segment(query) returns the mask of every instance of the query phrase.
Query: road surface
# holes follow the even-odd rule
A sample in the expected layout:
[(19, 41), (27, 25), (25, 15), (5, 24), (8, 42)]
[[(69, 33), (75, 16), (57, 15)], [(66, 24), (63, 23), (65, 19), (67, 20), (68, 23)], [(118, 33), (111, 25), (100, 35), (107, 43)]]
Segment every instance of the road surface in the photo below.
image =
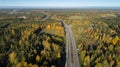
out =
[[(65, 67), (80, 67), (79, 65), (78, 52), (77, 54), (76, 42), (71, 29), (68, 25), (65, 24), (63, 20), (59, 19), (61, 23), (64, 28), (66, 36), (66, 62)], [(47, 17), (48, 19), (48, 15), (45, 19), (45, 21)]]
[(77, 51), (75, 39), (72, 32), (71, 28), (67, 25), (65, 24), (63, 20), (60, 20), (60, 21), (62, 24), (65, 30), (66, 34), (66, 65), (64, 66), (69, 67), (80, 67), (79, 64), (78, 54)]

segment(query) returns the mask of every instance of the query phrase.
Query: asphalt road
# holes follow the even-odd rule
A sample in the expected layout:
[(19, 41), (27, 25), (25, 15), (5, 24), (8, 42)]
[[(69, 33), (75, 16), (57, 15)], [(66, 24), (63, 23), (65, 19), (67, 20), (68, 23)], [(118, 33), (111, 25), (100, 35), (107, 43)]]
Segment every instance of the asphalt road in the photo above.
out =
[[(68, 25), (65, 24), (63, 20), (60, 19), (60, 21), (62, 25), (64, 28), (66, 35), (66, 62), (65, 67), (80, 67), (79, 65), (78, 52), (77, 54), (76, 42), (71, 29)], [(47, 13), (47, 16), (45, 18), (44, 17), (42, 21), (46, 20), (49, 16)]]
[(79, 65), (78, 52), (77, 54), (76, 42), (71, 29), (69, 26), (65, 24), (63, 20), (60, 20), (60, 21), (62, 24), (65, 30), (66, 34), (66, 67), (80, 67)]

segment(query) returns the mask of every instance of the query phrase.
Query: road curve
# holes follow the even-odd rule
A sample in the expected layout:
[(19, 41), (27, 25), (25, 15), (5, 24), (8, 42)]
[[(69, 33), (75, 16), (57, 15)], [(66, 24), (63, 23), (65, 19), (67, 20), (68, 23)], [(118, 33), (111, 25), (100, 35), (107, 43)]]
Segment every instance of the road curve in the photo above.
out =
[(78, 54), (77, 51), (75, 39), (73, 35), (72, 31), (69, 26), (65, 24), (63, 20), (60, 20), (60, 21), (64, 28), (66, 33), (66, 66), (64, 67), (80, 67), (79, 64)]

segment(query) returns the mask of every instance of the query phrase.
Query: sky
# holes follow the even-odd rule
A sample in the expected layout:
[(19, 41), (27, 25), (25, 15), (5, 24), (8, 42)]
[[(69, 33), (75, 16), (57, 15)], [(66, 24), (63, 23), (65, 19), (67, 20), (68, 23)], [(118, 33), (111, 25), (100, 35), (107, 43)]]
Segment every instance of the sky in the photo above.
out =
[(11, 7), (12, 6), (19, 6), (34, 7), (120, 7), (120, 0), (0, 0), (0, 7), (7, 6)]

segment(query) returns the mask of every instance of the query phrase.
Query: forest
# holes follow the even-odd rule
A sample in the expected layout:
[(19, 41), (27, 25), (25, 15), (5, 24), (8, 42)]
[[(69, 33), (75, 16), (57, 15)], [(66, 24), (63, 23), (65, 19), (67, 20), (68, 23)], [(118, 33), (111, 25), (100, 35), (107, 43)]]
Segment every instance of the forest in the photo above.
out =
[[(18, 10), (12, 10), (16, 12), (9, 14), (10, 11), (13, 11), (11, 10), (0, 10), (0, 48), (0, 66), (5, 67), (56, 67), (63, 67), (65, 64), (65, 45), (64, 30), (60, 23), (57, 21), (50, 19), (49, 18), (44, 21), (41, 21), (42, 19), (45, 15), (42, 10), (22, 10), (18, 11)], [(28, 12), (32, 14), (30, 14), (26, 13)]]
[(0, 48), (0, 65), (3, 67), (65, 67), (66, 59), (66, 41), (64, 28), (58, 19), (62, 19), (68, 26), (70, 26), (73, 32), (76, 41), (76, 45), (79, 58), (79, 61), (80, 67), (120, 67), (120, 50), (119, 52), (120, 46), (120, 10), (118, 9), (67, 9), (1, 9), (0, 12)]
[(62, 11), (53, 10), (55, 14), (55, 11), (57, 16), (57, 17), (63, 19), (66, 23), (67, 24), (71, 27), (73, 32), (76, 39), (78, 51), (80, 67), (120, 67), (120, 50), (119, 52), (120, 46), (120, 10), (104, 9), (79, 9), (73, 10), (70, 9), (66, 10), (60, 10)]

